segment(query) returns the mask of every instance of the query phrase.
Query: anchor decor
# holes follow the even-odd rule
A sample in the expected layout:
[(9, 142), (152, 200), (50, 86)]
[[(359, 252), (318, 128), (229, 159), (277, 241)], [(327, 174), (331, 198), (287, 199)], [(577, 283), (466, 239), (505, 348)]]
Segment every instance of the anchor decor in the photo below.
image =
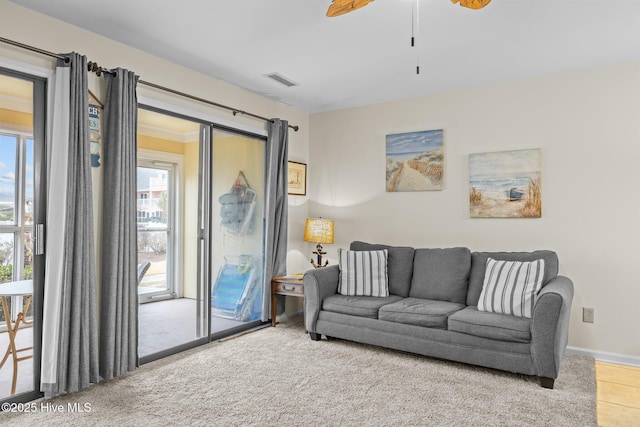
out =
[(322, 259), (323, 255), (326, 255), (326, 253), (323, 249), (322, 245), (319, 242), (316, 247), (316, 251), (313, 252), (313, 254), (317, 255), (317, 262), (314, 262), (313, 258), (310, 260), (314, 268), (323, 267), (327, 266), (329, 262), (330, 261), (326, 260), (325, 261), (324, 265), (322, 265)]

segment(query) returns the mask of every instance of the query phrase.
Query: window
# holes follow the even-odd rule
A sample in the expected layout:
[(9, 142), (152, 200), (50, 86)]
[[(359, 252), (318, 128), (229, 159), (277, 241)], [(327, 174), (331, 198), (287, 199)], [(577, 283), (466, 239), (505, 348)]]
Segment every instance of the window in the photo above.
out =
[(160, 160), (159, 154), (148, 151), (139, 156), (137, 172), (138, 264), (149, 262), (150, 266), (138, 286), (139, 302), (146, 302), (166, 298), (173, 298), (177, 296), (176, 281), (179, 229), (176, 225), (177, 221), (177, 203), (178, 191), (176, 183), (177, 178), (178, 164), (181, 160), (179, 156), (174, 159), (176, 163), (168, 161), (166, 155)]
[[(0, 283), (32, 278), (33, 258), (32, 246), (33, 234), (34, 178), (33, 173), (33, 140), (31, 135), (0, 131)], [(0, 306), (0, 325), (4, 325), (5, 315)]]

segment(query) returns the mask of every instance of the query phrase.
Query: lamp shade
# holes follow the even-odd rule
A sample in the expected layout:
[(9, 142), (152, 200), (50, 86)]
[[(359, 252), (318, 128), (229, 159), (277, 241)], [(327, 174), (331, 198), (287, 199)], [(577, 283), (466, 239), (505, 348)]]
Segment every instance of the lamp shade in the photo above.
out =
[(304, 233), (304, 241), (323, 244), (332, 244), (334, 241), (334, 224), (333, 220), (318, 218), (307, 218), (306, 221)]

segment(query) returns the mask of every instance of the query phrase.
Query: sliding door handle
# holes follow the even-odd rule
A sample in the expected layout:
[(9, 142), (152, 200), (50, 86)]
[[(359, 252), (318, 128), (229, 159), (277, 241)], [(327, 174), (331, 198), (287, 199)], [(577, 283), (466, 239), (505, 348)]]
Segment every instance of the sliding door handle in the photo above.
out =
[(35, 242), (34, 255), (43, 255), (45, 252), (45, 237), (44, 224), (36, 224), (34, 229), (35, 233)]

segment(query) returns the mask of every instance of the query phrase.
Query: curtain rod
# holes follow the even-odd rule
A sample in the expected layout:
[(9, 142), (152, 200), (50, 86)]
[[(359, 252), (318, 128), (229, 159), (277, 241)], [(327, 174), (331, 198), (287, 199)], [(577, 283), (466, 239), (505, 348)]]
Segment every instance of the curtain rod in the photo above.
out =
[[(187, 98), (223, 109), (230, 110), (235, 117), (238, 114), (244, 115), (267, 122), (272, 120), (265, 117), (261, 116), (239, 109), (198, 97), (179, 91), (149, 82), (140, 79), (137, 83)], [(61, 59), (66, 59), (65, 56), (57, 54), (35, 47), (4, 38), (0, 36), (0, 42), (51, 57)], [(94, 62), (90, 61), (88, 64), (88, 71), (95, 72), (99, 77), (101, 72), (110, 73), (113, 71), (99, 66)], [(287, 126), (297, 132), (299, 130), (299, 126), (290, 124)]]
[(8, 39), (0, 37), (0, 42), (8, 44), (38, 53), (55, 58), (61, 59), (65, 59), (65, 57), (51, 52), (18, 42)]
[[(143, 80), (139, 80), (138, 83), (157, 89), (164, 91), (197, 101), (220, 108), (225, 109), (231, 111), (234, 116), (238, 114), (244, 115), (265, 121), (271, 121), (271, 119), (228, 106), (211, 101), (182, 92), (149, 82)], [(289, 125), (287, 126), (297, 132), (299, 130), (299, 126), (295, 125)]]

